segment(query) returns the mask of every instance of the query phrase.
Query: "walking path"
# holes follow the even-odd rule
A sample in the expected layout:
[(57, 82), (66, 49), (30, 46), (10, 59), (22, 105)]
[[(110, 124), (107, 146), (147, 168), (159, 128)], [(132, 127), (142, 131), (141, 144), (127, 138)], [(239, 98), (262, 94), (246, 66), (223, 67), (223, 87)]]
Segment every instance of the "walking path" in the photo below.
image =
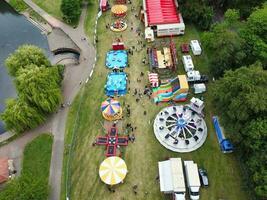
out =
[[(21, 168), (21, 161), (25, 145), (40, 134), (46, 132), (51, 132), (54, 137), (50, 170), (50, 174), (49, 181), (51, 190), (50, 191), (49, 200), (60, 200), (61, 181), (63, 160), (65, 127), (69, 108), (67, 107), (60, 110), (49, 118), (47, 122), (41, 126), (24, 134), (17, 139), (0, 148), (0, 156), (7, 156), (15, 160), (15, 164), (19, 172)], [(60, 28), (78, 45), (81, 50), (80, 61), (80, 65), (70, 66), (66, 66), (63, 83), (63, 95), (65, 104), (71, 103), (78, 92), (89, 76), (93, 68), (95, 60), (95, 50), (92, 44), (91, 45), (84, 31), (84, 26), (87, 10), (87, 4), (83, 4), (82, 12), (78, 26), (76, 29), (52, 17), (30, 0), (25, 0), (23, 1), (47, 21), (51, 26)], [(82, 39), (86, 37), (86, 40)]]

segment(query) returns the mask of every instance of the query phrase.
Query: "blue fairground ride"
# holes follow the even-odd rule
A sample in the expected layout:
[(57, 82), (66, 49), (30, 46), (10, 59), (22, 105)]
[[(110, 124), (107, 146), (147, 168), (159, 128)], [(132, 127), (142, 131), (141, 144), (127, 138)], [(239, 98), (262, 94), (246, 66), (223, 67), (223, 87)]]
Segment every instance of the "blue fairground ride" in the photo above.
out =
[(224, 134), (223, 133), (222, 128), (221, 128), (219, 123), (218, 118), (217, 116), (213, 116), (212, 119), (215, 130), (219, 144), (220, 144), (220, 148), (223, 153), (232, 153), (233, 151), (233, 146), (229, 139), (226, 139)]

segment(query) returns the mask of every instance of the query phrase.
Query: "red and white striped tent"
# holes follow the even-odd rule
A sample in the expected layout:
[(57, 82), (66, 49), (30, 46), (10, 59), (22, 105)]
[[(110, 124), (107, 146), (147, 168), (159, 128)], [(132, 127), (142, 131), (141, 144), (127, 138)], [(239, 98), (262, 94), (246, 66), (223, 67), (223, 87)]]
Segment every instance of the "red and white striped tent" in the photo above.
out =
[(150, 82), (152, 87), (158, 87), (159, 85), (158, 74), (156, 73), (150, 73), (148, 74), (149, 82)]

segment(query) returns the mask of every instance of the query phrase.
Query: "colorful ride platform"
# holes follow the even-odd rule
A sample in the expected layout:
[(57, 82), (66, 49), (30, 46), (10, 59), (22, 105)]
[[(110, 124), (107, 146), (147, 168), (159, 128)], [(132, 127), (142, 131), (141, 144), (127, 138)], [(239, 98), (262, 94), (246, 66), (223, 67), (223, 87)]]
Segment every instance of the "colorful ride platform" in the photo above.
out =
[(106, 146), (106, 157), (115, 156), (116, 156), (117, 148), (123, 146), (127, 146), (128, 144), (128, 137), (122, 136), (118, 136), (118, 131), (117, 127), (111, 127), (106, 136), (98, 136), (96, 140), (96, 144)]

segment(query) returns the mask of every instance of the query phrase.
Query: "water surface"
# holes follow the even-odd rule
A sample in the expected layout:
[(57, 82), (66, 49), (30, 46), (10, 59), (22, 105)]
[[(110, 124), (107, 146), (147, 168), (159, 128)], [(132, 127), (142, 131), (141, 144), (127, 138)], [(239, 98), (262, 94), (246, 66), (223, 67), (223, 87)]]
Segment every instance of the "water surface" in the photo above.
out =
[[(16, 92), (13, 83), (12, 79), (7, 73), (7, 71), (4, 65), (4, 62), (8, 55), (18, 48), (18, 46), (25, 44), (32, 44), (40, 47), (45, 50), (47, 55), (50, 55), (47, 39), (45, 35), (42, 35), (40, 30), (31, 23), (23, 16), (14, 11), (12, 7), (3, 0), (0, 0), (0, 113), (4, 112), (5, 106), (5, 100), (8, 98), (16, 97)], [(0, 120), (0, 134), (4, 132), (4, 124)]]

